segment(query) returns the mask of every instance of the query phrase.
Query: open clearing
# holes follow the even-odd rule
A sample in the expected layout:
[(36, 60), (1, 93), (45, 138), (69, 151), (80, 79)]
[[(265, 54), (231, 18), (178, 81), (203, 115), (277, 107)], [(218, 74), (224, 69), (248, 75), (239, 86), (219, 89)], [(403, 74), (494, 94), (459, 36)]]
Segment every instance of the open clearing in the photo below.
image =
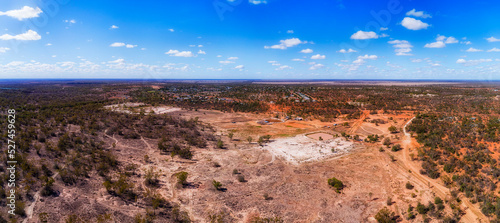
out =
[[(263, 147), (274, 155), (283, 158), (287, 161), (296, 164), (307, 162), (317, 161), (345, 154), (356, 147), (353, 143), (341, 138), (320, 141), (315, 139), (312, 139), (304, 135), (300, 135), (293, 137), (277, 139)], [(315, 133), (318, 134), (329, 135), (324, 133)]]

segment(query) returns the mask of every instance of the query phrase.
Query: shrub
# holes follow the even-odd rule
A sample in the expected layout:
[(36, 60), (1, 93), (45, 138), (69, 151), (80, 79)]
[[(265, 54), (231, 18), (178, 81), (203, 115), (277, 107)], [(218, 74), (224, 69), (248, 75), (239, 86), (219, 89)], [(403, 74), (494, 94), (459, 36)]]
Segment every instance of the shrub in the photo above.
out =
[(213, 180), (212, 183), (213, 187), (217, 190), (221, 190), (222, 188), (222, 183), (215, 180)]
[(238, 175), (237, 179), (238, 179), (239, 182), (246, 182), (246, 181), (243, 175)]
[(399, 144), (395, 144), (397, 145), (392, 146), (391, 151), (396, 152), (402, 149), (401, 145)]
[(341, 191), (344, 187), (343, 183), (339, 180), (334, 177), (329, 179), (328, 180), (328, 184), (333, 187), (334, 187), (337, 193), (340, 193), (340, 189)]
[(392, 133), (397, 133), (397, 128), (395, 126), (391, 126), (387, 129)]
[(187, 181), (188, 173), (184, 171), (183, 171), (181, 172), (180, 172), (176, 174), (177, 176), (177, 182), (178, 184), (183, 186), (187, 184)]
[(414, 188), (414, 186), (408, 181), (406, 184), (406, 189), (409, 189), (410, 190)]
[(393, 218), (395, 218), (395, 213), (390, 211), (387, 207), (385, 207), (379, 211), (375, 216), (375, 220), (376, 219), (378, 223), (394, 223), (397, 221)]

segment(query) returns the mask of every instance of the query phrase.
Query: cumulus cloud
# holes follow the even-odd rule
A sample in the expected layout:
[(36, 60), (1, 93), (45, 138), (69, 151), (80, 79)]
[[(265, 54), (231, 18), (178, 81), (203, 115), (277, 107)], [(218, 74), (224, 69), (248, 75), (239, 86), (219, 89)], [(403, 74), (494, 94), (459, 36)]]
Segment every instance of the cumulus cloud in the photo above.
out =
[(401, 25), (410, 30), (416, 30), (427, 29), (430, 25), (419, 20), (413, 18), (407, 17), (406, 17), (402, 20)]
[(112, 47), (122, 47), (126, 45), (125, 43), (117, 42), (113, 43), (109, 46)]
[(170, 49), (169, 51), (164, 54), (166, 54), (171, 56), (180, 57), (194, 57), (194, 54), (190, 51), (182, 51), (174, 50)]
[(315, 70), (320, 69), (326, 67), (322, 64), (315, 64), (308, 69), (310, 70)]
[(126, 48), (134, 48), (138, 46), (136, 45), (128, 44), (127, 43)]
[(119, 27), (115, 25), (113, 25), (109, 28), (112, 29), (118, 29)]
[(376, 55), (367, 55), (367, 54), (363, 56), (358, 56), (357, 60), (353, 61), (353, 64), (357, 64), (359, 65), (365, 63), (365, 60), (367, 59), (374, 60), (375, 60), (379, 57)]
[(170, 32), (174, 32), (176, 30), (172, 29), (169, 29)]
[(292, 59), (292, 61), (300, 61), (298, 62), (302, 61), (306, 61), (303, 59)]
[(323, 55), (318, 54), (316, 55), (311, 56), (311, 59), (325, 59), (326, 57), (327, 56)]
[(378, 36), (375, 32), (371, 31), (366, 32), (359, 30), (361, 31), (355, 32), (357, 33), (352, 34), (350, 38), (353, 39), (361, 40), (372, 39), (377, 39), (378, 37)]
[(500, 42), (500, 39), (498, 39), (492, 36), (492, 37), (487, 38), (485, 39), (489, 42)]
[(0, 53), (6, 53), (9, 49), (10, 51), (10, 48), (2, 47), (0, 47)]
[(367, 54), (363, 56), (358, 56), (358, 59), (366, 59), (375, 60), (379, 57), (376, 55), (367, 55)]
[(14, 35), (5, 34), (0, 36), (0, 40), (14, 40), (29, 41), (40, 40), (41, 38), (41, 37), (37, 32), (32, 30), (29, 30), (25, 33), (16, 35), (12, 36)]
[(336, 52), (343, 53), (350, 53), (357, 52), (357, 51), (350, 48), (348, 50), (342, 49)]
[(70, 20), (64, 20), (65, 23), (74, 24), (76, 23), (76, 20), (72, 19)]
[(313, 50), (311, 49), (304, 49), (299, 52), (301, 53), (313, 53)]
[(407, 12), (406, 14), (407, 16), (411, 16), (423, 18), (425, 19), (426, 18), (431, 18), (432, 16), (428, 14), (423, 11), (416, 11), (416, 9), (412, 9), (412, 10)]
[(386, 27), (382, 27), (381, 26), (380, 31), (385, 31), (389, 29)]
[(234, 61), (230, 61), (226, 60), (227, 61), (219, 61), (219, 63), (223, 64), (227, 64), (236, 63)]
[(228, 60), (238, 60), (240, 58), (236, 57), (229, 57)]
[(234, 67), (236, 68), (234, 69), (244, 69), (244, 65), (238, 65)]
[(23, 8), (16, 10), (12, 10), (4, 12), (1, 12), (0, 10), (0, 15), (5, 15), (10, 17), (15, 18), (21, 21), (26, 19), (39, 17), (39, 16), (42, 12), (43, 11), (39, 8), (33, 8), (28, 6), (24, 6)]
[(205, 55), (207, 53), (205, 51), (199, 50), (197, 54), (200, 54)]
[(445, 44), (454, 44), (459, 42), (456, 38), (452, 37), (453, 36), (448, 37), (441, 35), (438, 34), (437, 39), (436, 37), (436, 42), (430, 43), (425, 45), (424, 47), (429, 48), (443, 48), (447, 45)]
[(296, 45), (307, 43), (307, 41), (301, 41), (300, 39), (296, 38), (290, 38), (292, 39), (280, 40), (280, 44), (271, 46), (266, 46), (263, 48), (268, 49), (279, 49), (283, 50), (288, 48), (291, 47), (298, 46)]
[(411, 48), (413, 47), (408, 41), (404, 40), (395, 40), (387, 42), (392, 45), (396, 49), (394, 50), (397, 56), (408, 56), (413, 54), (409, 53), (413, 50)]
[(275, 69), (278, 70), (291, 69), (293, 68), (287, 65), (282, 65), (284, 66), (281, 66)]
[(500, 49), (496, 48), (493, 48), (487, 51), (488, 52), (500, 52)]
[(261, 4), (267, 4), (267, 1), (265, 0), (249, 0), (249, 3), (252, 4), (256, 5)]
[(121, 64), (125, 62), (125, 60), (123, 59), (116, 59), (118, 60), (110, 61), (107, 63), (117, 64)]
[(424, 47), (427, 48), (444, 48), (446, 46), (444, 42), (440, 41), (438, 41), (436, 42), (430, 43), (425, 45)]
[(458, 59), (456, 62), (456, 63), (461, 64), (465, 66), (471, 66), (478, 65), (482, 63), (491, 62), (494, 60), (490, 59), (480, 59), (472, 60)]
[(288, 35), (289, 34), (293, 34), (295, 32), (292, 30), (287, 30)]
[(478, 49), (474, 48), (470, 47), (472, 48), (467, 49), (466, 52), (482, 52), (483, 50)]

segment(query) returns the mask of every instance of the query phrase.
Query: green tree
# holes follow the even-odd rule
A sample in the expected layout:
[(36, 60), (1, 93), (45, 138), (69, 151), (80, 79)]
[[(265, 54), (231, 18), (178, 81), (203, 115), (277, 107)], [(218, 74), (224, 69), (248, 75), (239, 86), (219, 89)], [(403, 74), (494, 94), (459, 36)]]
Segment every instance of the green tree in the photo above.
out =
[(338, 180), (338, 179), (334, 177), (329, 179), (328, 180), (328, 184), (333, 187), (334, 187), (337, 193), (340, 193), (340, 189), (341, 191), (344, 187), (344, 186), (342, 182), (343, 181)]
[(396, 127), (391, 125), (388, 129), (391, 133), (397, 133), (397, 128)]
[(397, 221), (393, 218), (395, 218), (395, 213), (390, 211), (387, 207), (385, 207), (379, 211), (375, 216), (375, 220), (376, 219), (378, 223), (394, 223)]

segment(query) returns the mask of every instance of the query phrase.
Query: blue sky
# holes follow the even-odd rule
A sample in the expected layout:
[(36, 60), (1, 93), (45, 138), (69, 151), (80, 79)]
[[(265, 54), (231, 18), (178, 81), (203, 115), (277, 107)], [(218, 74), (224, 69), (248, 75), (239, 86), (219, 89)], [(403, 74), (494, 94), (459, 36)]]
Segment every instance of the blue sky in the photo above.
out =
[(459, 79), (500, 80), (500, 2), (491, 0), (485, 1), (462, 1), (388, 0), (372, 1), (350, 0), (224, 0), (130, 1), (22, 0), (4, 0), (0, 6), (0, 78), (102, 78), (189, 79)]

